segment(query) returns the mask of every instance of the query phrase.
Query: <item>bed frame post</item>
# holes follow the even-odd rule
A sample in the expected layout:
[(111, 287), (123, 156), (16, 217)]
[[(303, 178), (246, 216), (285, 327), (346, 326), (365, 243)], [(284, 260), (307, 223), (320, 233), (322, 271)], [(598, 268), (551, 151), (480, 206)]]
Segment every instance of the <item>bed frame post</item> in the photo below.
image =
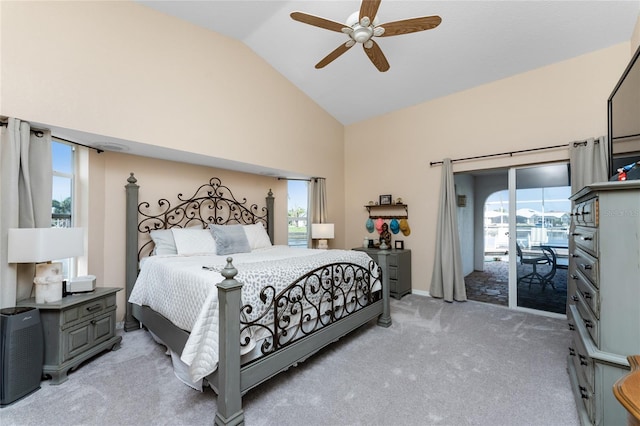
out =
[(267, 215), (267, 232), (269, 236), (271, 243), (274, 244), (274, 220), (275, 216), (274, 207), (274, 199), (272, 190), (270, 189), (266, 198), (266, 206), (268, 214)]
[[(386, 265), (387, 259), (385, 250), (384, 254), (379, 254), (377, 262), (381, 269), (379, 269), (379, 276), (381, 276), (383, 307), (383, 311), (378, 318), (377, 323), (380, 326), (385, 327), (389, 327), (392, 325), (392, 321), (390, 311), (390, 294), (388, 273), (383, 272), (382, 265)], [(385, 267), (384, 270), (389, 269)]]
[(132, 310), (132, 304), (128, 302), (132, 290), (135, 284), (138, 272), (138, 243), (137, 220), (138, 192), (139, 186), (133, 172), (131, 172), (126, 187), (126, 253), (125, 251), (126, 260), (125, 270), (126, 274), (126, 298), (125, 307), (126, 311), (124, 329), (126, 332), (140, 328), (140, 323), (134, 318)]
[(227, 257), (227, 264), (221, 273), (225, 278), (221, 283), (217, 284), (218, 289), (219, 323), (219, 347), (217, 411), (215, 417), (215, 425), (237, 425), (244, 424), (244, 414), (242, 408), (242, 401), (240, 377), (240, 326), (241, 292), (242, 284), (234, 279), (238, 272), (232, 264), (232, 257)]

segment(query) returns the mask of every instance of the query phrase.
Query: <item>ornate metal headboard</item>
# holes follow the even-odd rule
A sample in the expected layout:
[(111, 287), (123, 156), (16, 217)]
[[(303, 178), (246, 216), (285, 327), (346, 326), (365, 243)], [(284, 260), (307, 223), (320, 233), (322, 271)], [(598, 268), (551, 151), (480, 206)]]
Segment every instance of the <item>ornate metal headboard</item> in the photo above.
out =
[[(213, 177), (208, 183), (200, 186), (190, 197), (185, 197), (181, 192), (177, 196), (176, 205), (172, 206), (171, 202), (164, 198), (157, 201), (156, 209), (148, 202), (141, 202), (137, 207), (139, 220), (137, 225), (140, 241), (145, 241), (144, 234), (148, 234), (154, 230), (175, 228), (200, 227), (205, 228), (210, 224), (226, 225), (231, 224), (246, 224), (263, 223), (273, 243), (273, 238), (269, 220), (270, 216), (268, 206), (259, 208), (257, 204), (247, 204), (246, 197), (239, 201), (227, 186), (223, 185), (219, 178)], [(150, 255), (153, 249), (153, 243), (150, 238), (138, 249), (138, 260), (145, 256)], [(270, 190), (266, 200), (269, 205), (269, 199), (273, 199), (273, 195)]]
[[(271, 189), (265, 199), (266, 207), (259, 208), (256, 204), (248, 205), (245, 197), (240, 202), (227, 187), (222, 184), (219, 178), (211, 178), (209, 182), (199, 187), (190, 198), (185, 198), (181, 193), (177, 195), (176, 205), (172, 207), (170, 202), (164, 198), (157, 201), (158, 213), (151, 212), (152, 205), (147, 202), (138, 203), (138, 194), (139, 186), (132, 172), (126, 184), (126, 271), (126, 297), (128, 301), (137, 277), (139, 259), (151, 253), (153, 245), (149, 235), (152, 230), (165, 229), (176, 227), (190, 227), (199, 225), (204, 228), (210, 224), (244, 224), (263, 223), (273, 245), (274, 242), (274, 198)], [(132, 314), (131, 304), (127, 302), (127, 311), (125, 321), (125, 330), (133, 329), (139, 326)], [(145, 241), (139, 248), (139, 240)]]

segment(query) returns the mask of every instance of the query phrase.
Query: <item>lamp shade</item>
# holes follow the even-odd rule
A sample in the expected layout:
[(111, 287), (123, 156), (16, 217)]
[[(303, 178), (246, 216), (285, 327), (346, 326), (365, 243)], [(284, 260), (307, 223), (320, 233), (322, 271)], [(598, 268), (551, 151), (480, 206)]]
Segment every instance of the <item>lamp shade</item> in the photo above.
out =
[(83, 228), (13, 228), (8, 230), (8, 263), (36, 263), (45, 262), (79, 256), (84, 254), (84, 233)]
[(334, 239), (334, 224), (330, 223), (314, 223), (311, 230), (312, 238), (315, 239)]

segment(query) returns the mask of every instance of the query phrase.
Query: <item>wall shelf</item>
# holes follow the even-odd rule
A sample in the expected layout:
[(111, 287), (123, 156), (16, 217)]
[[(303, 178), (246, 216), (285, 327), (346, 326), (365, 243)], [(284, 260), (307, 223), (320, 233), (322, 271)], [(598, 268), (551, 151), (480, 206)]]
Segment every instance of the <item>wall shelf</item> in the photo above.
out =
[[(367, 205), (363, 206), (368, 210), (369, 218), (373, 219), (377, 219), (379, 218), (384, 220), (395, 219), (408, 219), (408, 204), (391, 204), (387, 205)], [(403, 210), (403, 212), (396, 214), (392, 215), (388, 214), (392, 211), (397, 211), (399, 210)], [(378, 214), (380, 213), (387, 213), (384, 215)]]

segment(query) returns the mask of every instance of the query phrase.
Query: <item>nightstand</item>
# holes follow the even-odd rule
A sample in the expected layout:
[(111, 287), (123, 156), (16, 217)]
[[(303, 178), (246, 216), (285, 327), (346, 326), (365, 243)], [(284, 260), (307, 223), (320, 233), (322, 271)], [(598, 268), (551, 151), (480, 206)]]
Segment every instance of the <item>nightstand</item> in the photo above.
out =
[(352, 250), (365, 251), (372, 259), (378, 263), (382, 270), (383, 274), (383, 284), (389, 285), (390, 296), (399, 299), (403, 296), (411, 292), (411, 250), (398, 250), (394, 249), (382, 250), (375, 248), (367, 248), (357, 247)]
[(34, 298), (19, 301), (16, 305), (39, 308), (44, 336), (45, 351), (43, 373), (52, 377), (51, 385), (56, 385), (66, 381), (68, 371), (76, 368), (84, 361), (107, 349), (114, 350), (118, 348), (122, 337), (115, 335), (116, 313), (116, 294), (121, 288), (98, 287), (92, 293), (70, 295), (57, 302), (49, 303), (36, 303)]

